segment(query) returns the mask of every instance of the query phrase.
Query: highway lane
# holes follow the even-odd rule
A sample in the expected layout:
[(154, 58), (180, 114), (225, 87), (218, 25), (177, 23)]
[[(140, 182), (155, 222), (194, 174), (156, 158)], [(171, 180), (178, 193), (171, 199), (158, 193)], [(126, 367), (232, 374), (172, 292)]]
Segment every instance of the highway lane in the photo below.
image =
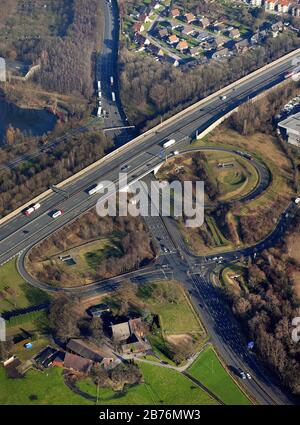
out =
[[(86, 174), (81, 178), (64, 187), (70, 194), (70, 199), (62, 199), (60, 195), (54, 194), (48, 197), (43, 203), (42, 209), (29, 219), (24, 217), (16, 217), (0, 227), (0, 264), (19, 252), (23, 247), (36, 242), (40, 239), (38, 230), (42, 231), (45, 227), (53, 231), (77, 216), (78, 212), (91, 207), (92, 199), (88, 197), (85, 191), (91, 184), (96, 183), (100, 180), (107, 180), (116, 181), (122, 164), (132, 164), (131, 170), (137, 168), (138, 176), (145, 174), (149, 169), (148, 162), (156, 159), (161, 149), (161, 143), (168, 138), (174, 138), (178, 141), (188, 136), (193, 136), (199, 128), (202, 131), (223, 115), (254, 95), (283, 80), (283, 73), (292, 67), (290, 58), (286, 63), (278, 65), (252, 80), (245, 82), (235, 89), (230, 91), (225, 102), (217, 96), (210, 100), (199, 109), (183, 116), (178, 120), (170, 123), (158, 131), (154, 129), (140, 142), (136, 145), (129, 145), (127, 149), (115, 154), (114, 158), (109, 158), (102, 166)], [(46, 214), (54, 208), (65, 209), (66, 215), (54, 221)], [(135, 174), (131, 172), (130, 179)], [(21, 229), (29, 233), (20, 232)], [(94, 197), (94, 204), (97, 198)]]

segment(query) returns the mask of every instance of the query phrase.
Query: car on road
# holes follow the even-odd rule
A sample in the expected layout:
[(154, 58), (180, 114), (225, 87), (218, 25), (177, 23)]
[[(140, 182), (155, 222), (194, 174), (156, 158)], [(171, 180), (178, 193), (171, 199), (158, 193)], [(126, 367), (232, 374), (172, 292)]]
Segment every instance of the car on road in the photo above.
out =
[(248, 372), (246, 373), (247, 379), (251, 380), (252, 378), (251, 374)]
[(127, 165), (123, 165), (121, 168), (121, 171), (125, 171), (129, 169), (131, 166), (126, 164)]
[(295, 204), (299, 204), (300, 202), (300, 197), (298, 197), (294, 200)]
[(221, 97), (220, 95), (220, 99), (223, 101), (224, 101), (228, 98), (227, 97), (226, 95), (222, 95)]
[(64, 211), (62, 210), (55, 210), (57, 211), (53, 211), (51, 214), (51, 217), (55, 219), (64, 214)]
[(240, 378), (244, 380), (248, 379), (247, 378), (246, 375), (244, 371), (240, 370), (239, 373)]

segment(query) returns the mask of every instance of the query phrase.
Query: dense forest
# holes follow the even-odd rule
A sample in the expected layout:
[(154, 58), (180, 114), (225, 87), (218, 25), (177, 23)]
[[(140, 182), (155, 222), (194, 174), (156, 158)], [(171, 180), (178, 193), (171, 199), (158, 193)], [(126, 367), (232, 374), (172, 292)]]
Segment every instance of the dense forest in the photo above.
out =
[(100, 158), (112, 147), (111, 142), (106, 138), (104, 134), (98, 131), (92, 131), (84, 133), (78, 133), (71, 137), (66, 141), (54, 148), (46, 155), (39, 156), (33, 161), (25, 162), (17, 167), (12, 169), (4, 168), (0, 169), (0, 217), (5, 215), (44, 191), (52, 184), (56, 184)]
[[(251, 262), (248, 269), (247, 285), (248, 290), (237, 296), (230, 293), (234, 313), (244, 325), (249, 337), (254, 340), (256, 349), (262, 361), (275, 372), (279, 375), (283, 383), (291, 389), (295, 394), (300, 395), (300, 346), (292, 341), (292, 320), (300, 315), (300, 305), (293, 292), (293, 272), (300, 269), (300, 265), (288, 256), (288, 250), (285, 243), (281, 243), (282, 246), (270, 249)], [(296, 222), (290, 232), (300, 232), (300, 215), (298, 214)]]
[[(47, 90), (63, 93), (79, 92), (88, 97), (92, 94), (92, 54), (96, 43), (101, 37), (101, 4), (96, 0), (54, 0), (48, 1), (32, 0), (28, 1), (20, 0), (4, 0), (1, 4), (1, 16), (0, 21), (7, 30), (10, 37), (0, 40), (0, 55), (5, 57), (25, 62), (41, 64), (41, 71), (35, 74), (35, 79), (41, 86)], [(45, 28), (40, 29), (38, 24), (45, 22)], [(25, 29), (29, 34), (22, 34)], [(31, 24), (32, 28), (25, 26)]]

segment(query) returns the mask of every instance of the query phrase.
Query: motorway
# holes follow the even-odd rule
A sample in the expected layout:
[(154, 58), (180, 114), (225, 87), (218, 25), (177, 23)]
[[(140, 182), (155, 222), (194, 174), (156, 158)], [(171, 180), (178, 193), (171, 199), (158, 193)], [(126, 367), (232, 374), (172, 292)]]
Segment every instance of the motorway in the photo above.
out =
[[(223, 101), (217, 96), (210, 99), (198, 109), (182, 116), (177, 120), (167, 124), (158, 130), (155, 128), (137, 143), (129, 143), (126, 148), (118, 152), (113, 156), (104, 161), (102, 165), (65, 186), (64, 190), (70, 195), (67, 199), (62, 195), (54, 193), (47, 197), (42, 204), (42, 208), (30, 217), (26, 217), (21, 215), (10, 220), (0, 227), (0, 265), (27, 247), (33, 245), (65, 224), (73, 220), (81, 214), (94, 206), (98, 197), (88, 195), (86, 190), (99, 181), (117, 182), (122, 166), (127, 165), (128, 180), (130, 183), (142, 177), (153, 170), (162, 161), (160, 155), (162, 142), (173, 137), (179, 147), (189, 141), (190, 137), (194, 137), (197, 131), (202, 132), (222, 116), (244, 102), (283, 80), (283, 74), (292, 67), (290, 59), (282, 64), (277, 65), (252, 79), (242, 83), (233, 90), (227, 93), (227, 100)], [(54, 221), (49, 214), (55, 209), (61, 209), (65, 211), (64, 215)]]
[[(99, 195), (89, 196), (86, 190), (99, 181), (115, 182), (118, 190), (122, 188), (118, 184), (119, 173), (125, 165), (129, 183), (144, 177), (162, 163), (161, 153), (163, 141), (171, 138), (176, 140), (176, 148), (187, 149), (188, 144), (197, 132), (202, 132), (224, 115), (244, 102), (283, 81), (283, 74), (292, 68), (291, 59), (275, 66), (250, 80), (241, 83), (227, 93), (227, 99), (223, 102), (217, 94), (208, 100), (199, 108), (182, 116), (158, 129), (155, 128), (137, 143), (131, 143), (125, 148), (103, 161), (102, 165), (88, 172), (64, 187), (65, 193), (53, 193), (42, 201), (42, 208), (30, 217), (20, 215), (8, 221), (0, 227), (0, 265), (23, 251), (18, 263), (20, 268), (25, 251), (66, 224), (71, 222), (87, 210), (94, 207)], [(183, 251), (176, 235), (170, 231), (166, 222), (158, 217), (154, 223), (150, 220), (146, 223), (150, 231), (159, 238), (164, 240), (163, 245), (167, 248), (167, 252), (163, 251), (158, 263), (150, 270), (136, 272), (129, 277), (136, 281), (147, 280), (148, 276), (152, 279), (175, 271), (177, 279), (183, 282), (191, 292), (204, 324), (218, 350), (228, 364), (234, 368), (244, 367), (252, 373), (254, 380), (245, 382), (246, 387), (260, 404), (290, 404), (291, 402), (266, 374), (251, 355), (245, 351), (245, 343), (228, 309), (216, 287), (212, 285), (206, 273), (209, 268), (210, 258), (203, 259), (207, 270), (195, 265), (195, 258), (190, 256), (188, 251)], [(225, 261), (234, 259), (240, 255), (249, 255), (255, 250), (263, 249), (268, 243), (272, 243), (278, 238), (293, 215), (295, 206), (291, 205), (268, 240), (255, 247), (224, 255)], [(119, 277), (84, 289), (87, 295), (100, 291), (113, 289), (125, 277)], [(64, 215), (55, 220), (49, 214), (55, 209), (61, 209), (65, 211)], [(161, 240), (157, 240), (161, 247)]]

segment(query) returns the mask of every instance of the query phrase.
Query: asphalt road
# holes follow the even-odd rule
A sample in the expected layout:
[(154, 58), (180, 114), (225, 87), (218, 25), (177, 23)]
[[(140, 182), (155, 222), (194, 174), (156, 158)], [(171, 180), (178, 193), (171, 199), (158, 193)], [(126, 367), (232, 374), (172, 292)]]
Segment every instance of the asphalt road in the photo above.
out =
[[(217, 96), (207, 102), (199, 109), (182, 117), (175, 122), (165, 126), (158, 131), (154, 128), (138, 145), (129, 145), (127, 150), (121, 152), (104, 162), (103, 165), (92, 171), (85, 174), (77, 180), (69, 184), (65, 188), (69, 195), (69, 199), (64, 199), (61, 195), (54, 193), (43, 201), (42, 208), (31, 216), (27, 217), (21, 215), (10, 220), (0, 227), (0, 265), (7, 260), (29, 246), (33, 245), (65, 224), (73, 220), (96, 203), (98, 196), (89, 196), (86, 191), (92, 185), (101, 181), (108, 181), (117, 182), (121, 167), (125, 165), (129, 167), (126, 171), (130, 182), (142, 177), (152, 170), (155, 166), (161, 162), (160, 153), (162, 149), (162, 143), (169, 138), (174, 138), (178, 144), (192, 136), (198, 131), (202, 131), (226, 113), (245, 101), (268, 88), (275, 85), (283, 80), (283, 74), (291, 68), (291, 59), (286, 63), (278, 65), (250, 81), (244, 83), (227, 93), (227, 98), (224, 102)], [(65, 211), (64, 215), (54, 221), (49, 214), (53, 209), (61, 209)]]

